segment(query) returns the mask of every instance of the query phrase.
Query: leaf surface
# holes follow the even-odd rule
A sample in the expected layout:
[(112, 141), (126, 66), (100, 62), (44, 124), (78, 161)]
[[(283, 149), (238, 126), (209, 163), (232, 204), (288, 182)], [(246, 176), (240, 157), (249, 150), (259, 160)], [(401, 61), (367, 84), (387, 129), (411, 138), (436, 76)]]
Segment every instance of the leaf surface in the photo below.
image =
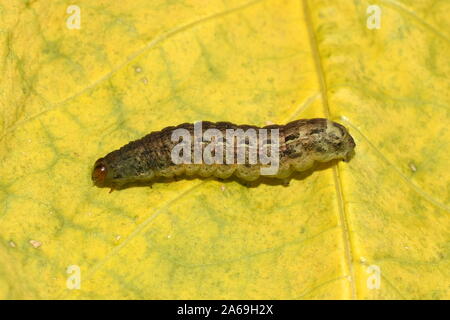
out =
[[(185, 299), (347, 299), (449, 298), (449, 208), (450, 204), (449, 153), (449, 46), (448, 1), (379, 1), (381, 20), (380, 29), (367, 29), (367, 1), (199, 1), (138, 1), (129, 2), (79, 1), (81, 29), (66, 28), (68, 1), (3, 1), (0, 6), (1, 102), (0, 173), (0, 298), (7, 299), (54, 298)], [(312, 117), (327, 117), (345, 124), (356, 140), (356, 154), (350, 162), (325, 167), (292, 180), (289, 186), (263, 183), (250, 189), (238, 183), (195, 179), (155, 185), (151, 188), (132, 188), (112, 193), (92, 186), (90, 175), (94, 160), (150, 132), (181, 123), (205, 120), (262, 125)], [(67, 267), (75, 265), (80, 267), (81, 289), (69, 291)]]

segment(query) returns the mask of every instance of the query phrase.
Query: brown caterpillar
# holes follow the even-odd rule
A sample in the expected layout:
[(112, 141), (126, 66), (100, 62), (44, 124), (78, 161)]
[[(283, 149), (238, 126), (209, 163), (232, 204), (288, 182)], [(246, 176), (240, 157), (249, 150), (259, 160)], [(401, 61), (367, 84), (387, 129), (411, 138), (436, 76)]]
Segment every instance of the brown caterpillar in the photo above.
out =
[[(97, 160), (92, 173), (92, 179), (95, 185), (115, 189), (119, 189), (129, 184), (140, 182), (150, 182), (158, 177), (173, 177), (185, 175), (207, 177), (212, 176), (224, 179), (234, 175), (246, 181), (253, 181), (261, 175), (261, 170), (270, 166), (259, 162), (251, 164), (252, 152), (270, 149), (270, 155), (278, 154), (277, 171), (266, 176), (284, 179), (295, 171), (303, 171), (309, 169), (315, 161), (322, 162), (327, 162), (334, 159), (348, 160), (355, 147), (355, 142), (344, 126), (326, 119), (317, 118), (297, 120), (284, 125), (271, 125), (260, 128), (255, 126), (245, 125), (237, 125), (226, 122), (202, 122), (201, 132), (196, 131), (196, 124), (185, 123), (175, 127), (168, 127), (160, 131), (153, 132), (116, 150)], [(194, 137), (194, 143), (186, 144), (180, 153), (187, 162), (178, 164), (173, 161), (174, 150), (180, 141), (173, 138), (173, 134), (178, 128)], [(256, 137), (260, 142), (256, 146), (248, 136), (240, 140), (234, 137), (226, 135), (232, 130), (237, 131), (256, 132)], [(195, 151), (205, 152), (209, 150), (215, 161), (209, 164), (204, 162), (199, 163), (195, 156)], [(196, 133), (200, 133), (202, 137), (208, 133), (210, 128), (218, 135), (206, 141), (195, 141)], [(230, 163), (228, 157), (235, 159), (241, 158), (241, 162)], [(227, 152), (220, 153), (219, 150), (232, 146)], [(272, 132), (271, 136), (262, 134), (266, 131), (260, 129)], [(220, 134), (224, 137), (223, 142), (218, 138)], [(196, 150), (194, 144), (198, 142)], [(259, 153), (262, 160), (263, 153)]]

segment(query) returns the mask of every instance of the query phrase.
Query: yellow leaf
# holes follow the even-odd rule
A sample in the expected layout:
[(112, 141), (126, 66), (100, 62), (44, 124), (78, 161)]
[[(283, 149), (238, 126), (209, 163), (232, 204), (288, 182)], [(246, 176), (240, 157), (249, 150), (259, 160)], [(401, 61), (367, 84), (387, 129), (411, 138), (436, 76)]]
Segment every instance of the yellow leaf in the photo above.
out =
[[(288, 0), (232, 1), (77, 1), (74, 9), (67, 1), (3, 1), (0, 6), (1, 103), (0, 172), (0, 299), (58, 298), (239, 299), (406, 298), (450, 299), (449, 280), (450, 181), (449, 176), (449, 74), (449, 1), (379, 0), (374, 8), (372, 1), (292, 1)], [(194, 179), (112, 192), (92, 186), (90, 175), (95, 159), (154, 130), (194, 120), (227, 121), (260, 125), (311, 117), (328, 117), (347, 126), (357, 142), (356, 153), (351, 162), (325, 167), (292, 180), (289, 186), (262, 183), (251, 189), (236, 182)]]

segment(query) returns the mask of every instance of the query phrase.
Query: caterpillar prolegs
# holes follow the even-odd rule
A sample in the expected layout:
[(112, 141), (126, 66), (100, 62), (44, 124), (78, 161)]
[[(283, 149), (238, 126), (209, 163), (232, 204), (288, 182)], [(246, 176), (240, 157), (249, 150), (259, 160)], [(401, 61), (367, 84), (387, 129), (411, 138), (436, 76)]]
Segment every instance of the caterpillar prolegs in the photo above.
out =
[(355, 142), (345, 127), (338, 123), (322, 118), (294, 120), (284, 125), (272, 125), (261, 127), (246, 125), (237, 125), (227, 122), (208, 122), (186, 123), (153, 132), (110, 153), (96, 161), (92, 173), (92, 179), (97, 186), (118, 189), (137, 182), (150, 182), (159, 177), (195, 176), (208, 177), (212, 176), (224, 179), (233, 175), (245, 181), (252, 181), (263, 175), (270, 177), (284, 179), (296, 171), (303, 171), (311, 168), (314, 162), (326, 162), (336, 159), (348, 160), (355, 147)]

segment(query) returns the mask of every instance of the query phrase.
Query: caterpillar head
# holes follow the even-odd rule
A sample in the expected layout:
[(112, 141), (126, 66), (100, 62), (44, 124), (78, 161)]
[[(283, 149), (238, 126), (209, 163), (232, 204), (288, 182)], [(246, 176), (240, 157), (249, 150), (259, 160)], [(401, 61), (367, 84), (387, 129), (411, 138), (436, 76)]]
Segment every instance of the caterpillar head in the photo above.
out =
[(95, 162), (94, 167), (92, 173), (92, 179), (95, 185), (101, 187), (105, 186), (108, 181), (108, 168), (106, 162), (104, 158), (100, 158)]

